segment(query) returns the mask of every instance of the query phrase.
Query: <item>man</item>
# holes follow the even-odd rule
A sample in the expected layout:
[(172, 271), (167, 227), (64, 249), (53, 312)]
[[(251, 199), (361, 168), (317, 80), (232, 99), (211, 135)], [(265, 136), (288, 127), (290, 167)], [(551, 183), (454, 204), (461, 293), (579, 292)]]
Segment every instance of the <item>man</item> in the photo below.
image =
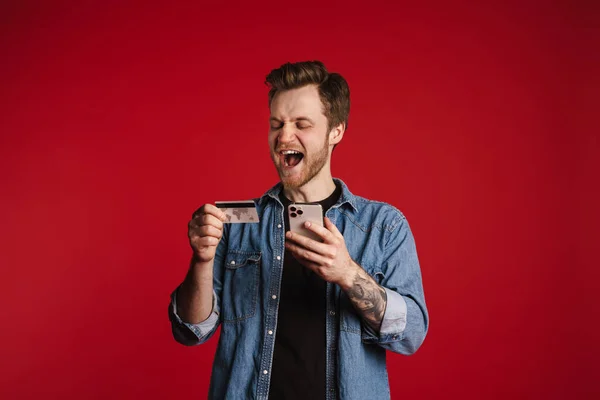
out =
[[(189, 224), (189, 236), (193, 257), (185, 280), (172, 295), (170, 316), (175, 340), (187, 345), (203, 344), (221, 326), (220, 339), (214, 362), (209, 397), (217, 399), (389, 399), (389, 387), (386, 368), (386, 350), (408, 355), (414, 353), (426, 337), (428, 320), (415, 244), (408, 224), (403, 214), (392, 206), (353, 195), (342, 180), (332, 178), (330, 165), (333, 148), (342, 140), (347, 126), (350, 104), (348, 85), (341, 75), (328, 72), (320, 61), (286, 64), (268, 74), (270, 116), (269, 145), (272, 158), (281, 181), (255, 201), (260, 224), (224, 224), (225, 215), (212, 204), (205, 204), (194, 214)], [(309, 202), (321, 203), (324, 215), (324, 227), (314, 224), (305, 225), (323, 240), (317, 241), (289, 231), (288, 204)]]

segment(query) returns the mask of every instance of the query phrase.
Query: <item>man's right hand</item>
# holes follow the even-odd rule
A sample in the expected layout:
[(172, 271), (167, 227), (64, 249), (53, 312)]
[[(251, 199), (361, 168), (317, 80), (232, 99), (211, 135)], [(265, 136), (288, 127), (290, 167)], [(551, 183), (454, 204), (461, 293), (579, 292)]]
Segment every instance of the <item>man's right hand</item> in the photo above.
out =
[(195, 212), (188, 224), (188, 235), (191, 247), (192, 247), (196, 261), (204, 263), (214, 260), (216, 250), (223, 233), (223, 223), (226, 219), (225, 214), (213, 204), (205, 204)]

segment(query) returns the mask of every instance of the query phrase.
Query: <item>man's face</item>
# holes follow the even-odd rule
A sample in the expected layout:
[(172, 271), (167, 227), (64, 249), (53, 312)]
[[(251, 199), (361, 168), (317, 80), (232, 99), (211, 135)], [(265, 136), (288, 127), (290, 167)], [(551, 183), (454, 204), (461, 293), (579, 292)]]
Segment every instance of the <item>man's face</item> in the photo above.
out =
[(290, 188), (299, 188), (315, 177), (327, 163), (329, 156), (329, 145), (328, 122), (322, 110), (322, 105), (317, 88), (314, 84), (307, 86), (278, 93), (272, 100), (269, 135), (269, 144), (272, 158), (284, 186)]

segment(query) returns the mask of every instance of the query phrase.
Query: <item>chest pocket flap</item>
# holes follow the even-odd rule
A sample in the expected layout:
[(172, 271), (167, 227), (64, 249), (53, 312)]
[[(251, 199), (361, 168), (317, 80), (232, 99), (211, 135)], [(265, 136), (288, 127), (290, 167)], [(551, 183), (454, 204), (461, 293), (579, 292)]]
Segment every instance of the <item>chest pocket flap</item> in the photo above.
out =
[(258, 264), (261, 258), (261, 252), (249, 252), (232, 250), (227, 253), (225, 268), (234, 270), (245, 266), (248, 264)]

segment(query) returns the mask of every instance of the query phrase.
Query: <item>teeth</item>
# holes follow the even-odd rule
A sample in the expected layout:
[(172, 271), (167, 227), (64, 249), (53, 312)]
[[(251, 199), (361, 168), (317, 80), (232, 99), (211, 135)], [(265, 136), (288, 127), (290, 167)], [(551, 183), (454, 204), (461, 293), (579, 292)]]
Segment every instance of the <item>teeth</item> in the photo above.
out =
[(300, 152), (292, 150), (285, 150), (280, 153), (286, 155), (293, 154), (301, 154)]

